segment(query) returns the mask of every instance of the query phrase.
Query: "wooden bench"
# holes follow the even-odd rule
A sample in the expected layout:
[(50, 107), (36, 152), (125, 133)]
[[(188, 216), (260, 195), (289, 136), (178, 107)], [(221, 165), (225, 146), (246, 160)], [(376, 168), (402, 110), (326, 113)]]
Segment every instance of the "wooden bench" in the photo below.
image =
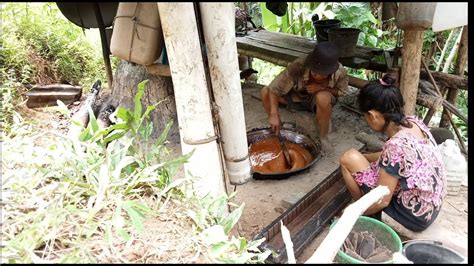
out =
[[(311, 52), (317, 43), (316, 41), (308, 38), (289, 34), (266, 31), (267, 30), (261, 30), (257, 31), (250, 31), (244, 36), (236, 37), (238, 53), (241, 55), (257, 58), (282, 66), (286, 66), (298, 57), (306, 55)], [(393, 59), (394, 51), (385, 51), (381, 49), (377, 49), (360, 46), (357, 46), (354, 57), (344, 58), (340, 58), (341, 64), (348, 67), (358, 69), (366, 69), (384, 72), (392, 65)]]

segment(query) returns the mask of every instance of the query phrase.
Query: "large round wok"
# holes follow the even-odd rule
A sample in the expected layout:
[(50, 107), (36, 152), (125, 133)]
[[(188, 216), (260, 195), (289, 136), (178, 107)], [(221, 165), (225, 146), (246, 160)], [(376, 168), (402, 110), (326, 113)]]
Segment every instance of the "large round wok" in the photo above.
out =
[[(293, 130), (283, 128), (280, 131), (283, 138), (285, 140), (292, 143), (298, 144), (307, 149), (312, 156), (313, 156), (313, 160), (303, 167), (303, 168), (291, 170), (285, 172), (273, 173), (263, 173), (253, 170), (253, 179), (284, 179), (296, 174), (306, 172), (320, 159), (321, 155), (321, 151), (320, 144), (318, 144), (306, 135)], [(275, 134), (271, 128), (256, 128), (258, 129), (253, 129), (247, 132), (248, 147), (249, 145), (249, 148), (251, 144), (256, 143), (268, 138), (275, 137)]]

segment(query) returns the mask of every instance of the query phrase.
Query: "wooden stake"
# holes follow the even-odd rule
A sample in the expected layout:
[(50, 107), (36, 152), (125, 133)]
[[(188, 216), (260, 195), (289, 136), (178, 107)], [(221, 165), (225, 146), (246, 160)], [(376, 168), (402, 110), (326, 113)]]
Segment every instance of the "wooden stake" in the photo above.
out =
[(421, 58), (423, 39), (423, 30), (404, 30), (404, 36), (402, 54), (402, 59), (400, 83), (400, 87), (401, 93), (405, 102), (404, 113), (406, 115), (415, 115), (416, 98), (418, 89), (419, 75), (420, 77), (419, 65)]
[(305, 263), (332, 263), (335, 256), (358, 219), (368, 208), (390, 193), (390, 192), (387, 186), (378, 186), (362, 197), (347, 207), (338, 221), (331, 230), (314, 253)]

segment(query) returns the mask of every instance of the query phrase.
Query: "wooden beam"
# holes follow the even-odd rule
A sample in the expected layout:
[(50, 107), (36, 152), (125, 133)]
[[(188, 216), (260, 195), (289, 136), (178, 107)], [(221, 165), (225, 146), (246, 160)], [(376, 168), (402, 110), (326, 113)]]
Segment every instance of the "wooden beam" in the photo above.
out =
[(401, 77), (400, 88), (405, 104), (404, 111), (405, 115), (414, 115), (415, 113), (416, 99), (417, 95), (420, 70), (419, 66), (420, 66), (423, 38), (423, 30), (404, 30), (404, 36), (402, 54)]
[(154, 64), (150, 65), (146, 65), (145, 68), (147, 72), (153, 75), (162, 76), (171, 76), (171, 73), (169, 65), (159, 64)]
[[(467, 90), (468, 85), (468, 81), (467, 77), (463, 76), (461, 76), (445, 73), (433, 71), (430, 71), (432, 75), (439, 85), (441, 87), (447, 87), (460, 89), (465, 90)], [(427, 71), (423, 69), (421, 69), (420, 74), (420, 78), (422, 79), (429, 80), (429, 75)]]

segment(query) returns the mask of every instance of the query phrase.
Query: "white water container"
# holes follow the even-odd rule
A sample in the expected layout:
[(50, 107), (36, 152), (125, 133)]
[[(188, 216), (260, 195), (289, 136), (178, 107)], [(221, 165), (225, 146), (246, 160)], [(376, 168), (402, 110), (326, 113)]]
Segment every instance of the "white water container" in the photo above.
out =
[(159, 58), (164, 45), (163, 37), (160, 19), (156, 2), (120, 2), (114, 22), (113, 30), (110, 47), (111, 53), (120, 58), (138, 64), (145, 65), (149, 65)]
[(447, 174), (447, 195), (457, 195), (461, 187), (461, 184), (467, 176), (467, 163), (465, 157), (461, 153), (459, 148), (456, 144), (454, 140), (448, 139), (443, 143), (438, 146), (441, 152)]

